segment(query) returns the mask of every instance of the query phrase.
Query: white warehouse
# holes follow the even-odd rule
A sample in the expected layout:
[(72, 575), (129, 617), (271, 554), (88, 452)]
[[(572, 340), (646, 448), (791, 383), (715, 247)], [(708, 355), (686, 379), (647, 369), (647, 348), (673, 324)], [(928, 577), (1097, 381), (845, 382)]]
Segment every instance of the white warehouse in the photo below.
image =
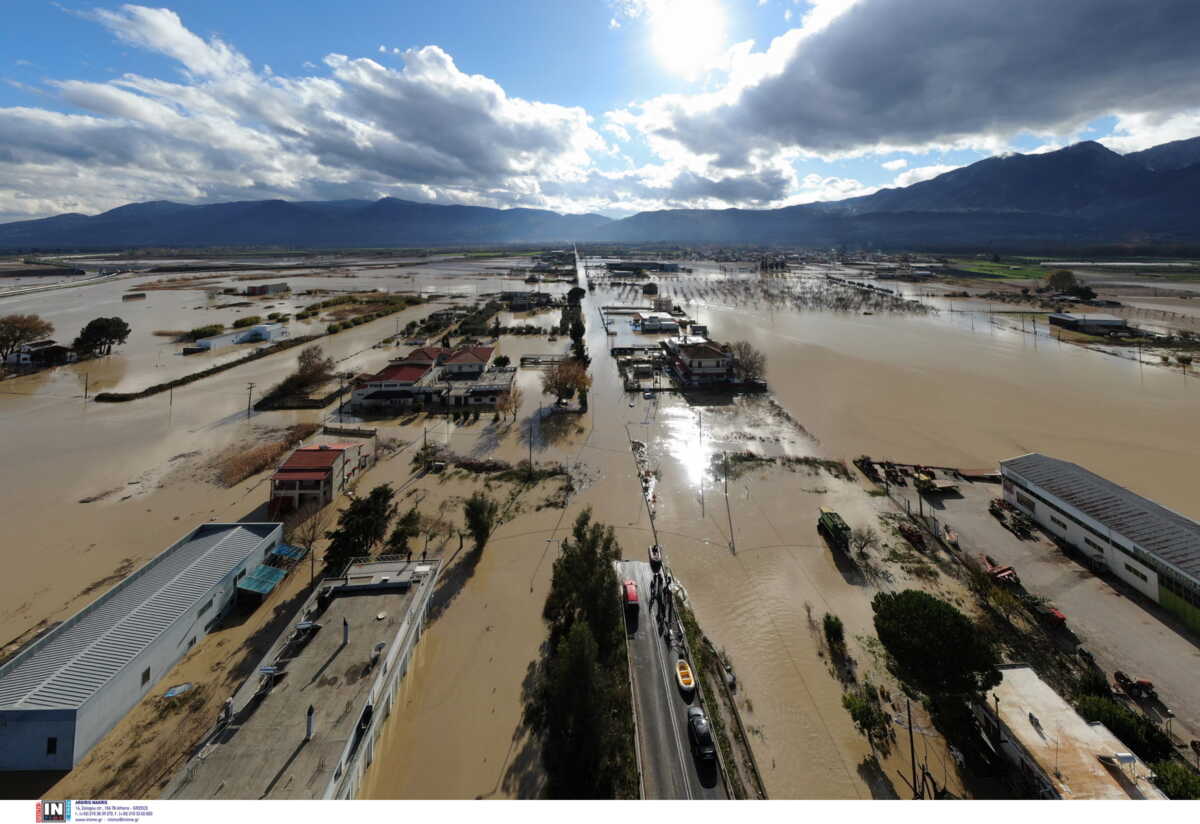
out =
[(199, 526), (92, 603), (0, 666), (0, 771), (69, 770), (104, 736), (213, 625), (233, 600), (238, 581), (281, 542), (282, 526), (276, 523), (210, 523)]
[(1096, 564), (1107, 568), (1118, 578), (1176, 615), (1193, 630), (1200, 632), (1200, 524), (1099, 476), (1075, 464), (1035, 453), (999, 462), (1005, 499), (1033, 517), (1047, 531), (1073, 545)]

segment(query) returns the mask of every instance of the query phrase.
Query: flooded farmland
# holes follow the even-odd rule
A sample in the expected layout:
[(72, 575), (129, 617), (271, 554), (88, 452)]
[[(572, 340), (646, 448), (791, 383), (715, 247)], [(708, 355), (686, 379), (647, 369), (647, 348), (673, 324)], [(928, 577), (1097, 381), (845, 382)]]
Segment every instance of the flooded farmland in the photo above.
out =
[[(541, 416), (537, 370), (521, 370), (525, 403), (514, 425), (442, 426), (430, 434), (463, 454), (562, 461), (578, 470), (581, 489), (567, 509), (531, 509), (502, 526), (484, 557), (434, 620), (378, 754), (368, 793), (375, 797), (501, 797), (526, 795), (537, 784), (535, 767), (519, 739), (521, 686), (542, 637), (541, 611), (556, 545), (584, 505), (615, 528), (627, 558), (643, 559), (653, 534), (630, 443), (640, 441), (657, 476), (652, 500), (658, 535), (705, 631), (731, 658), (754, 708), (745, 715), (771, 797), (872, 797), (878, 786), (865, 775), (866, 746), (840, 707), (841, 686), (827, 673), (810, 615), (837, 611), (851, 636), (870, 632), (867, 587), (835, 564), (812, 528), (817, 506), (831, 502), (855, 521), (875, 518), (884, 505), (826, 473), (761, 466), (720, 484), (709, 470), (722, 451), (849, 460), (862, 453), (904, 461), (994, 469), (997, 460), (1035, 450), (1072, 460), (1195, 518), (1200, 512), (1186, 474), (1200, 455), (1195, 435), (1200, 384), (1177, 371), (1110, 356), (1022, 330), (989, 315), (931, 298), (918, 309), (889, 311), (888, 301), (834, 305), (777, 300), (782, 291), (819, 293), (812, 281), (760, 285), (756, 276), (698, 264), (694, 276), (663, 279), (660, 291), (707, 325), (714, 340), (748, 340), (767, 354), (767, 380), (778, 408), (761, 399), (732, 406), (693, 408), (677, 396), (651, 401), (622, 392), (596, 307), (644, 300), (636, 290), (602, 284), (584, 300), (594, 381), (589, 412), (567, 426)], [(150, 332), (231, 320), (260, 306), (218, 309), (198, 290), (155, 290), (141, 306), (120, 301), (138, 278), (0, 302), (3, 312), (35, 312), (55, 323), (61, 340), (96, 315), (122, 315), (136, 328), (127, 345), (108, 358), (0, 383), (6, 465), (21, 467), (21, 483), (9, 483), (0, 510), (10, 528), (4, 548), (13, 574), (0, 583), (2, 640), (82, 606), (82, 593), (129, 559), (147, 559), (199, 520), (245, 518), (266, 500), (262, 477), (226, 491), (206, 482), (191, 453), (206, 453), (251, 436), (254, 428), (322, 417), (322, 412), (245, 413), (249, 382), (263, 389), (291, 372), (295, 357), (283, 352), (164, 394), (125, 404), (83, 403), (83, 387), (129, 391), (202, 367)], [(410, 290), (464, 297), (522, 287), (500, 276), (506, 263), (448, 263), (360, 272), (349, 278), (307, 274), (280, 276), (300, 288)], [(372, 345), (432, 307), (422, 306), (326, 338), (324, 347), (349, 371), (373, 371), (392, 354)], [(565, 351), (566, 342), (506, 336), (499, 345), (509, 357)], [(404, 454), (373, 469), (363, 483), (406, 483), (411, 467)], [(409, 444), (425, 437), (424, 425), (385, 421), (380, 431)], [(424, 484), (428, 495), (463, 494), (459, 487)], [(270, 311), (293, 311), (309, 299), (292, 296)], [(557, 313), (530, 322), (550, 325)]]

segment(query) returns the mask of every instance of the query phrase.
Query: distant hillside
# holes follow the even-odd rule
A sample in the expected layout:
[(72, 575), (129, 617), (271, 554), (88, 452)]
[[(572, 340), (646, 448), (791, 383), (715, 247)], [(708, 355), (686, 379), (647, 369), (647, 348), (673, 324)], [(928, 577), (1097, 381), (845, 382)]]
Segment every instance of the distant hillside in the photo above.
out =
[(0, 249), (61, 249), (131, 247), (277, 246), (316, 248), (554, 242), (573, 240), (633, 243), (758, 244), (945, 249), (968, 247), (1044, 249), (1085, 245), (1179, 245), (1200, 243), (1200, 138), (1167, 144), (1122, 156), (1091, 140), (1043, 154), (995, 156), (904, 188), (885, 189), (868, 196), (768, 210), (667, 210), (644, 212), (616, 221), (597, 215), (563, 215), (543, 210), (434, 205), (393, 199), (315, 202), (253, 201), (192, 206), (162, 201), (132, 204), (95, 216), (72, 214), (0, 225)]
[(1084, 244), (1150, 243), (1175, 244), (1200, 242), (1200, 200), (1195, 194), (1200, 178), (1200, 138), (1122, 156), (1091, 140), (1046, 154), (995, 156), (907, 187), (883, 190), (867, 196), (772, 210), (684, 210), (645, 212), (602, 226), (593, 238), (623, 242), (749, 243), (928, 248), (983, 246), (999, 248), (1046, 248)]
[(44, 219), (0, 224), (0, 248), (102, 248), (152, 246), (188, 247), (257, 245), (318, 248), (489, 243), (557, 242), (583, 236), (611, 221), (600, 215), (566, 215), (535, 209), (494, 209), (474, 206), (436, 205), (387, 198), (376, 201), (289, 202), (280, 200), (234, 202), (193, 206), (163, 201), (129, 204), (92, 217), (72, 213)]

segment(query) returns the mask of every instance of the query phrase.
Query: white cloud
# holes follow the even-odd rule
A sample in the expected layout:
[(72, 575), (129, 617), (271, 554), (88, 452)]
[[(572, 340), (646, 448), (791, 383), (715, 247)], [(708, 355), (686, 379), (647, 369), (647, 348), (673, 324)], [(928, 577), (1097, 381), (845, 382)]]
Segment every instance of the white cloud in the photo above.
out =
[(585, 179), (593, 155), (609, 149), (582, 109), (510, 97), (493, 79), (461, 72), (449, 55), (434, 45), (400, 52), (402, 67), (392, 69), (367, 58), (327, 55), (323, 73), (287, 78), (254, 68), (245, 56), (218, 38), (200, 39), (171, 11), (125, 6), (118, 11), (91, 12), (123, 42), (172, 57), (185, 68), (180, 82), (128, 74), (104, 83), (67, 80), (52, 84), (60, 98), (88, 114), (66, 115), (39, 109), (14, 107), (0, 110), (0, 215), (15, 217), (63, 210), (100, 211), (135, 199), (201, 200), (399, 196), (430, 200), (503, 206), (544, 204), (543, 183)]
[(891, 160), (881, 163), (881, 166), (885, 169), (892, 171), (897, 171), (906, 168), (908, 164), (908, 160), (901, 158)]
[(897, 187), (904, 187), (931, 179), (961, 167), (956, 165), (930, 165), (909, 169), (896, 176), (893, 185)]
[(1111, 135), (1098, 141), (1114, 151), (1124, 153), (1141, 150), (1167, 142), (1200, 136), (1200, 111), (1193, 110), (1179, 113), (1162, 113), (1156, 114), (1144, 113), (1118, 114), (1116, 124)]

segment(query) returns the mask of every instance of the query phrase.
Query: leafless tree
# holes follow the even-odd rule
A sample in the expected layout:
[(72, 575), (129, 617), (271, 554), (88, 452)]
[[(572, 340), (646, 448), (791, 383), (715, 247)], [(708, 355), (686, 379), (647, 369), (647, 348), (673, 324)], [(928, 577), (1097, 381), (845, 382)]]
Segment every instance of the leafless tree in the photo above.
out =
[(730, 346), (730, 350), (735, 360), (737, 369), (744, 380), (759, 380), (765, 375), (766, 363), (766, 356), (746, 340), (733, 342)]

